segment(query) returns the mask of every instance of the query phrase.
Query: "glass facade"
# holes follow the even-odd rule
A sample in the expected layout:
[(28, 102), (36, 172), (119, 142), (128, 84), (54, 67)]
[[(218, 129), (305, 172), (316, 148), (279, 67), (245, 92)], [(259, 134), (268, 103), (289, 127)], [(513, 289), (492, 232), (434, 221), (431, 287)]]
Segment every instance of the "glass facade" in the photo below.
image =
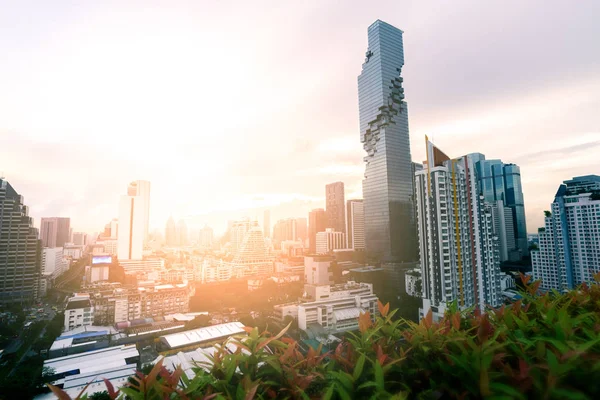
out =
[(521, 184), (520, 167), (514, 164), (505, 164), (500, 160), (486, 160), (482, 154), (477, 153), (479, 160), (476, 165), (480, 189), (486, 201), (491, 203), (501, 199), (505, 206), (511, 208), (513, 216), (513, 220), (515, 240), (517, 246), (523, 256), (528, 254), (528, 246), (523, 193)]
[(401, 72), (404, 63), (402, 31), (384, 22), (378, 20), (368, 28), (368, 48), (358, 81), (360, 126), (360, 138), (366, 153), (364, 160), (366, 164), (363, 186), (366, 254), (369, 261), (380, 261), (401, 262), (417, 260), (417, 244), (414, 217), (414, 202), (412, 168), (408, 124), (407, 105), (404, 99)]

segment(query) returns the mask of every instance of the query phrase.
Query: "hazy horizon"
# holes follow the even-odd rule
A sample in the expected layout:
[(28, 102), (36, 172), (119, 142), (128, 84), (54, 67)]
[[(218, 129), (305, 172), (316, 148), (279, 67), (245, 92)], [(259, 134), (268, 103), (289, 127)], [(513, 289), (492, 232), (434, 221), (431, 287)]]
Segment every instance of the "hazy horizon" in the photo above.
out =
[(367, 47), (367, 27), (378, 18), (404, 30), (405, 67), (402, 72), (408, 110), (413, 162), (423, 161), (425, 133), (451, 157), (474, 152), (520, 165), (529, 233), (537, 231), (560, 183), (577, 175), (600, 174), (596, 156), (600, 149), (600, 46), (599, 1), (567, 3), (557, 1), (497, 2), (454, 1), (432, 7), (417, 1), (358, 2), (310, 1), (300, 3), (250, 2), (108, 2), (89, 4), (0, 0), (0, 89), (0, 171), (24, 198), (38, 227), (41, 217), (68, 216), (75, 231), (96, 232), (118, 214), (119, 197), (126, 193), (128, 182), (139, 179), (151, 181), (150, 230), (163, 230), (168, 217), (185, 218), (192, 227), (207, 223), (221, 233), (229, 220), (248, 215), (262, 221), (262, 209), (271, 208), (271, 224), (284, 217), (307, 217), (310, 209), (324, 206), (325, 183), (344, 181), (347, 199), (361, 196), (364, 151), (359, 139), (357, 80)]

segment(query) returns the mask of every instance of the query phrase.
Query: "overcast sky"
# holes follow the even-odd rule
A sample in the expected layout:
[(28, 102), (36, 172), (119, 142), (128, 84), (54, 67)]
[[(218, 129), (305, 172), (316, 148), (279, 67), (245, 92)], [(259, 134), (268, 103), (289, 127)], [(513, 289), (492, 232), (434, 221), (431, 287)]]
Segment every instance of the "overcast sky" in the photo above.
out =
[(132, 179), (151, 180), (151, 228), (163, 229), (168, 216), (185, 217), (191, 225), (208, 223), (221, 232), (229, 219), (257, 215), (265, 207), (272, 209), (272, 221), (287, 216), (305, 216), (311, 208), (324, 206), (324, 184), (340, 180), (346, 183), (346, 197), (360, 197), (363, 166), (358, 124), (357, 79), (367, 46), (367, 27), (379, 18), (404, 30), (405, 66), (403, 70), (414, 161), (423, 160), (425, 133), (451, 157), (474, 152), (520, 164), (529, 232), (536, 232), (560, 182), (573, 176), (600, 172), (600, 1), (530, 1), (276, 1), (8, 1), (0, 0), (0, 171), (24, 198), (37, 225), (41, 216), (70, 216), (75, 230), (98, 231), (118, 213), (118, 199)]

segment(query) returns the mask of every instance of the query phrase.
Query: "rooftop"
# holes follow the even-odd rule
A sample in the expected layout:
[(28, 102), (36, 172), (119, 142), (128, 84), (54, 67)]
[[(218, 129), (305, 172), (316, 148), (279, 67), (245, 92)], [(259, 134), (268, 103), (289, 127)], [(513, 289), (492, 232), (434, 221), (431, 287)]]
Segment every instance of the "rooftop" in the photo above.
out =
[(91, 304), (89, 299), (80, 299), (82, 300), (77, 300), (69, 301), (67, 305), (66, 310), (70, 310), (84, 308), (90, 308)]
[(167, 335), (161, 336), (161, 340), (171, 348), (175, 348), (208, 342), (238, 334), (245, 333), (244, 326), (241, 322), (232, 322), (228, 323), (201, 328)]

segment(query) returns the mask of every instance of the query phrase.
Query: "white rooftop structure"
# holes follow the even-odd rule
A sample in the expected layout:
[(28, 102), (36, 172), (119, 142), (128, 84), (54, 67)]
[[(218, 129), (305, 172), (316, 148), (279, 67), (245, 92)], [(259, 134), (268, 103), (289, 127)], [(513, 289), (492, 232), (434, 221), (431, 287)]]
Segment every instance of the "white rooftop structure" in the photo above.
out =
[(221, 324), (177, 333), (161, 336), (160, 340), (172, 349), (185, 346), (196, 345), (200, 345), (204, 342), (209, 342), (217, 339), (224, 338), (238, 334), (245, 333), (244, 326), (241, 322), (231, 322), (229, 323)]

